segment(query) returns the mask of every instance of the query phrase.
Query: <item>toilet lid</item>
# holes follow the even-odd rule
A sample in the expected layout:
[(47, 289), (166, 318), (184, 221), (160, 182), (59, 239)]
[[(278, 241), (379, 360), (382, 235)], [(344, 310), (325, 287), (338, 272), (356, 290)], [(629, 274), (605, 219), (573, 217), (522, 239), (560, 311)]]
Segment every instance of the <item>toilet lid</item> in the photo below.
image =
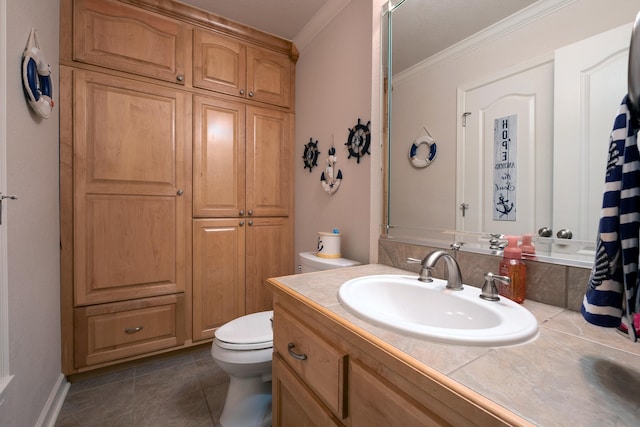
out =
[(273, 343), (273, 334), (272, 325), (273, 311), (264, 311), (243, 316), (235, 319), (227, 323), (215, 331), (215, 337), (219, 345), (224, 348), (242, 350), (262, 349), (272, 347)]

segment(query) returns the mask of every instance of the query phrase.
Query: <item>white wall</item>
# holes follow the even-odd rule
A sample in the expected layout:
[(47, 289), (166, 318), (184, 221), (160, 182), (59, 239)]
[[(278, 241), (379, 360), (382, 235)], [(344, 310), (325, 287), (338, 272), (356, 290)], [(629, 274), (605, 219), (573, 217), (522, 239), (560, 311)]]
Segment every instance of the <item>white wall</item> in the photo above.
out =
[(23, 0), (7, 0), (7, 35), (6, 64), (7, 106), (6, 116), (7, 128), (7, 193), (17, 195), (19, 199), (5, 204), (7, 211), (9, 323), (10, 372), (14, 377), (8, 388), (5, 401), (0, 408), (0, 425), (4, 427), (20, 427), (40, 425), (52, 417), (48, 410), (62, 379), (61, 372), (59, 273), (59, 239), (58, 136), (59, 128), (57, 107), (47, 121), (34, 116), (25, 100), (21, 80), (21, 59), (31, 27), (37, 27), (41, 47), (52, 67), (54, 78), (54, 91), (57, 87), (59, 54), (59, 1)]
[[(372, 119), (372, 71), (372, 0), (352, 0), (310, 43), (300, 49), (300, 56), (296, 69), (295, 199), (295, 248), (296, 252), (316, 250), (317, 231), (330, 231), (337, 227), (342, 233), (342, 256), (362, 262), (369, 262), (370, 189), (372, 156), (361, 157), (359, 165), (354, 158), (348, 159), (348, 151), (345, 145), (349, 132), (360, 118), (362, 123), (372, 122), (371, 127), (377, 128), (381, 124)], [(336, 168), (342, 171), (343, 179), (337, 191), (331, 196), (322, 189), (320, 177), (325, 165), (333, 134), (337, 157)], [(311, 172), (304, 168), (302, 157), (304, 148), (311, 138), (317, 140), (320, 153), (318, 164)], [(378, 150), (379, 139), (373, 131), (371, 150)]]

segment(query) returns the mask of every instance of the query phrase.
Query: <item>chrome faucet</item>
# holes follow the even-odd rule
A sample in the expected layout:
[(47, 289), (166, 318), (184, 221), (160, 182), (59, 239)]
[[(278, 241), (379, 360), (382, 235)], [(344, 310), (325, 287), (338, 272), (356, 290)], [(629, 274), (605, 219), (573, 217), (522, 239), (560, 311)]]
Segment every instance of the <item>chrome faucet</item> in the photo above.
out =
[(431, 282), (433, 280), (431, 273), (440, 257), (444, 259), (446, 270), (447, 283), (446, 288), (452, 290), (463, 290), (461, 272), (455, 257), (444, 250), (437, 250), (430, 253), (421, 261), (411, 258), (407, 259), (408, 262), (421, 262), (422, 268), (418, 280), (426, 282)]

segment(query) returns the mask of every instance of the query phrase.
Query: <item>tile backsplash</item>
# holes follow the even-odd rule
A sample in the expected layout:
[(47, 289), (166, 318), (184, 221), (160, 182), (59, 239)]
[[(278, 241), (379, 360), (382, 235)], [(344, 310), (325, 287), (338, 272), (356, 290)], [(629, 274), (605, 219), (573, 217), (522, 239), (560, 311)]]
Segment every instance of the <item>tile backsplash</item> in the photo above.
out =
[[(527, 270), (527, 299), (572, 310), (579, 312), (591, 269), (526, 260)], [(387, 265), (418, 273), (420, 269), (420, 264), (407, 264), (407, 257), (421, 259), (428, 253), (439, 248), (401, 242), (381, 237), (378, 243), (378, 263)], [(479, 287), (484, 284), (484, 273), (489, 272), (498, 273), (501, 257), (467, 252), (459, 252), (457, 256), (464, 283)], [(434, 277), (444, 278), (444, 263), (438, 263)]]

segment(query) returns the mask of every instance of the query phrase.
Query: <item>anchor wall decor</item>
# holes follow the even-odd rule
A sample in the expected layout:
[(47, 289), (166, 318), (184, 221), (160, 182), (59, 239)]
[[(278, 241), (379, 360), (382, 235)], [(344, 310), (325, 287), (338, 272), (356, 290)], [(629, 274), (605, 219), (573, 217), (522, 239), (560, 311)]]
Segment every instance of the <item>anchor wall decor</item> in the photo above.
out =
[(335, 166), (337, 160), (336, 155), (336, 148), (332, 145), (328, 152), (325, 170), (321, 175), (321, 183), (323, 188), (327, 193), (331, 195), (335, 193), (338, 189), (341, 183), (342, 178), (342, 174), (341, 170), (337, 169), (337, 174), (335, 174), (336, 169)]

